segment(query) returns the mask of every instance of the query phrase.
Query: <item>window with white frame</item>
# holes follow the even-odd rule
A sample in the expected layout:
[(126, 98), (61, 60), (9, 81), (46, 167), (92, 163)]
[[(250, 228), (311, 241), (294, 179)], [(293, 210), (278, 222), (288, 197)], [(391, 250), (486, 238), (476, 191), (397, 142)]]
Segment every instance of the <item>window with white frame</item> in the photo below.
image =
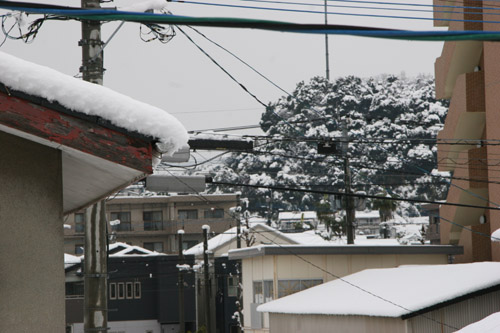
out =
[(133, 297), (133, 283), (131, 282), (126, 282), (126, 298), (128, 299), (132, 299)]
[(119, 283), (117, 284), (118, 288), (118, 296), (117, 294), (118, 299), (124, 299), (125, 297), (125, 284), (123, 283)]
[(134, 298), (136, 299), (140, 299), (141, 297), (141, 282), (136, 281), (135, 283), (134, 281)]
[(113, 300), (117, 298), (117, 287), (116, 283), (110, 283), (109, 286), (109, 298)]

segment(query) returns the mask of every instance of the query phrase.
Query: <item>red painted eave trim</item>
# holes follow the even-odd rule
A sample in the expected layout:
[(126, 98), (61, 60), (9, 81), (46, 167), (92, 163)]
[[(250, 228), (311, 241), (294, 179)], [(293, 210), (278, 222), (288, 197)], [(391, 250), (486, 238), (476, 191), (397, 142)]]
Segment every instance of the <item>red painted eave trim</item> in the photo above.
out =
[(0, 124), (54, 142), (107, 160), (148, 174), (152, 174), (152, 157), (153, 151), (152, 142), (131, 136), (121, 132), (107, 128), (85, 120), (25, 101), (21, 99), (0, 93)]

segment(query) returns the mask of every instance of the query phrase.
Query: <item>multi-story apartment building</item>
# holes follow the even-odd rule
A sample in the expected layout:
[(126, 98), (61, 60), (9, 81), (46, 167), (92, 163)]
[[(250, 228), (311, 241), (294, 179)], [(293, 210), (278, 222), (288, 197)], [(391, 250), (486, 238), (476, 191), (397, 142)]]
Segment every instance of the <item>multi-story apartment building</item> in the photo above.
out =
[[(147, 249), (165, 253), (178, 253), (177, 233), (180, 229), (184, 230), (183, 243), (183, 248), (186, 249), (197, 244), (202, 241), (202, 225), (206, 224), (210, 226), (213, 233), (221, 233), (236, 225), (234, 217), (230, 214), (229, 209), (237, 205), (237, 196), (233, 194), (221, 194), (217, 195), (205, 195), (201, 196), (193, 195), (159, 196), (118, 196), (107, 201), (107, 219), (109, 223), (108, 228), (110, 235), (118, 241), (143, 247)], [(65, 223), (72, 227), (65, 230), (65, 253), (76, 254), (83, 254), (85, 212), (82, 211), (68, 215)], [(113, 222), (119, 220), (119, 225)]]
[[(447, 198), (447, 202), (495, 207), (500, 204), (500, 189), (498, 163), (500, 148), (496, 143), (500, 138), (500, 63), (498, 59), (500, 55), (500, 46), (499, 42), (477, 41), (446, 41), (441, 56), (437, 59), (435, 65), (436, 87), (436, 98), (450, 99), (450, 106), (444, 128), (438, 135), (438, 166), (441, 171), (451, 171), (454, 177)], [(459, 244), (464, 246), (464, 255), (455, 257), (457, 262), (500, 260), (500, 243), (492, 242), (489, 236), (494, 231), (500, 228), (500, 211), (496, 210), (450, 206), (440, 206), (440, 228), (441, 244)], [(439, 19), (434, 25), (447, 26), (452, 30), (499, 31), (498, 19), (492, 8), (499, 3), (495, 1), (478, 1), (468, 0), (463, 2), (463, 8), (453, 7), (448, 11), (434, 11), (434, 17)], [(449, 5), (450, 1), (434, 0), (434, 5)]]

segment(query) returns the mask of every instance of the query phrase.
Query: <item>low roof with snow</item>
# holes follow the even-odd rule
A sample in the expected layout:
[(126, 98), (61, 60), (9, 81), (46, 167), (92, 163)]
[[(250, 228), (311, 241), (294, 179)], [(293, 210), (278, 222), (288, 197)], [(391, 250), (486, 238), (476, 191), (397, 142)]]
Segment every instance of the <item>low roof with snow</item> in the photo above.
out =
[(491, 333), (500, 332), (500, 312), (497, 312), (490, 315), (479, 321), (466, 326), (459, 330), (454, 333)]
[(49, 68), (25, 61), (0, 51), (0, 131), (8, 133), (62, 151), (64, 212), (68, 213), (79, 209), (122, 188), (152, 172), (153, 149), (157, 147), (161, 152), (172, 153), (187, 144), (188, 138), (187, 132), (177, 119), (160, 109), (133, 99), (104, 87), (77, 79)]
[(397, 268), (369, 269), (338, 279), (311, 288), (264, 304), (258, 307), (258, 311), (263, 312), (294, 314), (346, 315), (378, 316), (383, 317), (410, 317), (416, 313), (421, 313), (432, 307), (443, 305), (466, 296), (500, 286), (500, 262), (482, 262), (466, 264), (402, 266)]
[(355, 211), (355, 218), (358, 219), (376, 218), (380, 218), (380, 214), (378, 210), (367, 210), (363, 211)]
[(292, 212), (280, 212), (278, 216), (278, 220), (293, 220), (310, 219), (317, 219), (317, 213), (314, 211), (294, 211)]

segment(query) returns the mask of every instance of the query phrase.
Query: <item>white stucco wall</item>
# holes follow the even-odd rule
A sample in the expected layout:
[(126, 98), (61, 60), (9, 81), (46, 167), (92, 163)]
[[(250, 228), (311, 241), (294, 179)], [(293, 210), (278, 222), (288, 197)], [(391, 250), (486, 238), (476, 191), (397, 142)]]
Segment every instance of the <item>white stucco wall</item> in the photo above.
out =
[(60, 151), (0, 132), (0, 307), (0, 332), (65, 332), (65, 302), (62, 206), (62, 168)]

